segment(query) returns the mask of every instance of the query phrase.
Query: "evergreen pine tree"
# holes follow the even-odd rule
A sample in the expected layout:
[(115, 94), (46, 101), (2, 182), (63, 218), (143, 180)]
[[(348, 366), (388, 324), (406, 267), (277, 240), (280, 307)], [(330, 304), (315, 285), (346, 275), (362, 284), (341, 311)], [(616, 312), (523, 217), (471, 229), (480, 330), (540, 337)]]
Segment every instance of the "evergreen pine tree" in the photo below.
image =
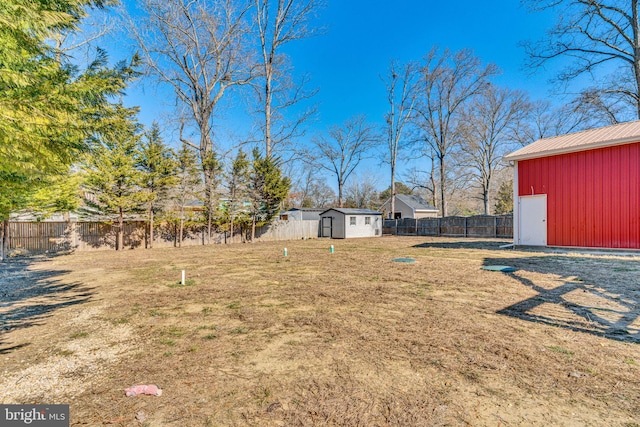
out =
[(95, 208), (101, 213), (115, 218), (117, 222), (117, 233), (116, 250), (123, 250), (124, 214), (138, 211), (147, 201), (148, 195), (144, 192), (140, 191), (141, 173), (137, 166), (138, 151), (141, 127), (134, 119), (134, 111), (118, 105), (116, 114), (111, 121), (110, 131), (93, 140), (93, 147), (86, 161), (86, 187), (89, 192), (86, 202), (90, 206)]
[(249, 195), (250, 163), (244, 150), (239, 150), (235, 160), (232, 162), (227, 183), (227, 192), (228, 200), (225, 207), (228, 215), (231, 240), (233, 241), (234, 237), (234, 222), (236, 218), (247, 211), (245, 204), (247, 202)]
[(201, 170), (198, 161), (198, 157), (192, 148), (183, 143), (182, 147), (175, 155), (177, 181), (174, 187), (174, 193), (172, 199), (178, 213), (178, 219), (179, 225), (177, 235), (177, 245), (180, 246), (184, 238), (184, 226), (186, 218), (185, 212), (185, 208), (188, 203), (196, 200), (202, 186)]
[(148, 247), (152, 249), (154, 240), (154, 222), (155, 214), (163, 200), (166, 200), (169, 191), (176, 182), (176, 163), (171, 149), (163, 142), (158, 125), (154, 121), (150, 130), (145, 133), (137, 158), (137, 166), (141, 173), (140, 178), (140, 186), (146, 193), (147, 215), (149, 227), (149, 236)]
[(251, 204), (251, 240), (255, 240), (255, 228), (269, 222), (279, 211), (282, 202), (286, 199), (291, 186), (290, 178), (282, 176), (282, 172), (279, 166), (279, 159), (272, 157), (263, 157), (258, 149), (254, 149), (251, 170), (249, 192)]
[(509, 180), (502, 183), (499, 188), (496, 201), (495, 208), (495, 214), (499, 215), (511, 213), (513, 212), (513, 181)]

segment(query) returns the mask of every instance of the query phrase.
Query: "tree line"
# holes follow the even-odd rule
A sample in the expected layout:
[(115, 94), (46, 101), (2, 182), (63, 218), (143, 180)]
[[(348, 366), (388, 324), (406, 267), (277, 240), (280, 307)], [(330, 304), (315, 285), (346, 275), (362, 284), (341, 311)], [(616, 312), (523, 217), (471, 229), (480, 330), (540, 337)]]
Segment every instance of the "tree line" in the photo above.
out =
[[(106, 51), (96, 45), (105, 28), (90, 36), (78, 30), (91, 16), (117, 4), (116, 0), (0, 0), (5, 19), (0, 22), (0, 215), (5, 250), (9, 214), (27, 208), (42, 213), (76, 211), (82, 203), (94, 213), (111, 214), (120, 224), (127, 212), (144, 212), (152, 229), (157, 215), (180, 222), (187, 219), (185, 207), (197, 200), (209, 237), (215, 227), (253, 229), (285, 205), (374, 207), (376, 176), (354, 182), (363, 162), (373, 158), (390, 170), (389, 195), (394, 203), (399, 177), (413, 193), (421, 193), (444, 215), (451, 213), (451, 200), (460, 197), (480, 199), (483, 212), (509, 210), (507, 167), (501, 159), (505, 152), (545, 137), (640, 117), (640, 45), (637, 1), (622, 5), (612, 0), (527, 0), (522, 3), (535, 11), (553, 10), (559, 19), (543, 40), (523, 43), (532, 71), (563, 57), (567, 59), (556, 80), (566, 96), (560, 106), (493, 83), (500, 71), (495, 64), (485, 64), (469, 50), (430, 49), (419, 61), (391, 62), (381, 81), (388, 108), (380, 123), (358, 114), (305, 140), (307, 121), (315, 114), (315, 106), (305, 107), (317, 91), (309, 88), (309, 78), (294, 74), (286, 46), (320, 33), (313, 21), (323, 6), (320, 0), (224, 0), (220, 1), (138, 0), (125, 28), (139, 49), (130, 59), (111, 64)], [(158, 124), (144, 130), (137, 120), (137, 108), (125, 107), (123, 100), (130, 82), (141, 77), (172, 88), (176, 101), (174, 128), (179, 149), (168, 148)], [(227, 100), (241, 96), (251, 100), (256, 131), (229, 147), (224, 147), (224, 120), (220, 116)], [(419, 165), (397, 177), (409, 159)], [(336, 187), (329, 186), (324, 177), (329, 176)]]

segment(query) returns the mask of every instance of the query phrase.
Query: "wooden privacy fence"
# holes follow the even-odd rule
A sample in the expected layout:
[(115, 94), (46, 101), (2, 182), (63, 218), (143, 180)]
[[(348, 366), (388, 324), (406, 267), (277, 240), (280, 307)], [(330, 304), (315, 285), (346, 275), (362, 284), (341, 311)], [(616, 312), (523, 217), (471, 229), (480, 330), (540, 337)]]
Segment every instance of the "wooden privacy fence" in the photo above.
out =
[[(9, 252), (32, 254), (52, 253), (75, 250), (83, 251), (97, 249), (115, 249), (117, 228), (117, 224), (97, 222), (9, 222)], [(178, 242), (178, 227), (172, 223), (159, 223), (154, 228), (154, 247), (190, 246), (211, 243), (223, 243), (229, 239), (229, 233), (214, 233), (208, 240), (206, 236), (206, 227), (200, 226), (184, 227), (182, 242)], [(301, 221), (282, 221), (278, 220), (264, 226), (256, 228), (256, 241), (289, 240), (318, 237), (319, 220)], [(148, 246), (148, 234), (146, 221), (128, 221), (123, 225), (124, 249), (133, 249)], [(240, 242), (240, 238), (236, 237), (235, 241)], [(239, 231), (234, 235), (239, 236)]]
[(430, 218), (414, 219), (408, 218), (393, 220), (388, 219), (383, 221), (383, 234), (425, 236), (475, 237), (508, 238), (513, 238), (513, 215), (493, 216), (478, 215), (480, 216), (464, 217), (457, 216), (438, 218)]

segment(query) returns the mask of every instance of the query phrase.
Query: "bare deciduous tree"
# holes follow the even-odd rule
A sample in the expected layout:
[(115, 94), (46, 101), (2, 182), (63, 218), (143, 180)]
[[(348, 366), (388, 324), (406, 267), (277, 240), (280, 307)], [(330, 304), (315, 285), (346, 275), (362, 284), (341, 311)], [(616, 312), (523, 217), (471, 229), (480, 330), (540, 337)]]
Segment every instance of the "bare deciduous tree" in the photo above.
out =
[(376, 189), (378, 177), (367, 170), (366, 172), (358, 176), (354, 176), (356, 179), (351, 182), (345, 189), (346, 199), (345, 205), (350, 208), (372, 209), (377, 210), (380, 204), (379, 201), (379, 196)]
[(389, 110), (385, 115), (386, 129), (387, 156), (385, 160), (390, 165), (391, 181), (390, 185), (391, 193), (391, 216), (395, 210), (395, 200), (396, 194), (395, 183), (397, 163), (402, 150), (412, 141), (408, 136), (409, 131), (408, 127), (414, 122), (417, 93), (418, 68), (416, 64), (410, 63), (401, 66), (395, 61), (391, 61), (388, 73), (384, 81), (386, 87)]
[(527, 95), (523, 92), (497, 87), (490, 85), (482, 94), (474, 99), (463, 114), (461, 128), (464, 141), (461, 145), (461, 163), (469, 172), (471, 179), (479, 188), (485, 215), (490, 215), (490, 193), (495, 172), (502, 167), (502, 157), (515, 141), (515, 130), (519, 128), (527, 118), (530, 105)]
[(485, 89), (488, 83), (488, 78), (498, 72), (497, 66), (490, 64), (484, 67), (478, 58), (471, 51), (466, 49), (455, 53), (445, 50), (442, 55), (438, 55), (438, 50), (434, 48), (427, 55), (421, 71), (421, 83), (417, 109), (418, 113), (418, 124), (422, 128), (428, 148), (433, 151), (438, 161), (439, 178), (440, 208), (442, 216), (447, 216), (447, 183), (448, 179), (447, 162), (451, 153), (460, 142), (459, 118), (463, 111), (466, 104)]
[(287, 68), (287, 58), (281, 51), (283, 47), (291, 42), (313, 36), (314, 30), (309, 27), (309, 22), (320, 5), (320, 0), (254, 0), (257, 28), (260, 41), (260, 64), (263, 81), (256, 85), (261, 104), (261, 113), (264, 119), (262, 127), (266, 156), (271, 157), (274, 150), (302, 133), (301, 127), (314, 111), (307, 110), (295, 120), (288, 122), (283, 117), (284, 110), (314, 95), (316, 91), (307, 92), (303, 89), (309, 78), (305, 77), (298, 83), (293, 82)]
[(345, 184), (350, 176), (362, 161), (370, 156), (370, 151), (379, 140), (372, 127), (366, 123), (365, 116), (357, 116), (346, 121), (341, 127), (335, 126), (328, 130), (329, 140), (322, 136), (313, 139), (312, 144), (315, 150), (315, 155), (308, 160), (316, 162), (319, 167), (331, 173), (336, 178), (338, 189), (338, 207), (343, 207), (344, 200), (343, 196)]
[[(558, 21), (553, 28), (549, 30), (546, 38), (536, 43), (526, 43), (525, 47), (530, 59), (529, 65), (535, 68), (545, 65), (548, 61), (561, 57), (570, 59), (570, 63), (558, 76), (558, 80), (563, 83), (569, 83), (577, 77), (586, 75), (593, 79), (594, 85), (581, 91), (580, 99), (605, 115), (610, 123), (640, 118), (640, 13), (638, 0), (623, 1), (615, 0), (524, 0), (534, 10), (553, 10), (558, 17)], [(607, 73), (605, 79), (602, 73)]]
[(514, 129), (514, 138), (522, 147), (540, 139), (578, 131), (582, 130), (589, 127), (593, 124), (593, 120), (584, 109), (578, 108), (573, 104), (567, 104), (557, 108), (553, 108), (549, 102), (539, 100), (531, 103), (529, 118), (519, 126)]
[(232, 0), (225, 0), (213, 2), (203, 2), (184, 0), (141, 0), (139, 4), (145, 13), (130, 26), (137, 40), (148, 68), (160, 81), (172, 86), (177, 97), (187, 108), (188, 117), (199, 133), (199, 143), (195, 144), (181, 137), (182, 141), (198, 150), (202, 166), (205, 185), (205, 199), (208, 216), (208, 235), (211, 235), (212, 216), (216, 206), (216, 196), (220, 166), (216, 159), (213, 138), (213, 118), (216, 107), (225, 94), (231, 87), (248, 83), (253, 77), (251, 55), (247, 45), (248, 41), (247, 15), (250, 5)]

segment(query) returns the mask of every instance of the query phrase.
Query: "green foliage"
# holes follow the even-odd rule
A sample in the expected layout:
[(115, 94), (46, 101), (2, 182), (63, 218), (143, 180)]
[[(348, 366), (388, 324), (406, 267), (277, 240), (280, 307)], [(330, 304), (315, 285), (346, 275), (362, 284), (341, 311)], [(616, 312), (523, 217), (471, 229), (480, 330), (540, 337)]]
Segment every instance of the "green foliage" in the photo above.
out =
[(171, 196), (173, 208), (173, 214), (177, 216), (176, 220), (185, 219), (185, 205), (198, 199), (198, 195), (202, 185), (201, 170), (199, 164), (198, 157), (192, 148), (183, 143), (181, 148), (175, 155), (174, 159), (176, 167), (175, 174), (176, 179)]
[(499, 188), (496, 201), (495, 208), (495, 214), (499, 215), (511, 213), (513, 212), (513, 181), (509, 180), (502, 183)]
[(205, 213), (207, 217), (207, 221), (210, 225), (219, 208), (217, 198), (217, 192), (220, 185), (222, 170), (222, 164), (215, 152), (210, 151), (206, 153), (201, 153), (201, 163), (204, 176), (204, 181), (205, 185), (204, 190)]
[(153, 212), (157, 206), (158, 200), (164, 200), (167, 196), (170, 190), (177, 182), (177, 177), (175, 174), (177, 166), (173, 151), (163, 142), (158, 125), (154, 122), (149, 131), (145, 132), (143, 141), (137, 154), (137, 168), (141, 172), (140, 179), (140, 186), (147, 194), (148, 211)]
[(224, 216), (228, 219), (231, 230), (236, 219), (241, 223), (246, 223), (248, 220), (248, 214), (249, 210), (246, 205), (249, 199), (250, 167), (250, 163), (245, 152), (241, 149), (232, 163), (228, 174), (227, 185), (227, 200), (224, 207)]
[(86, 140), (90, 135), (101, 131), (103, 118), (110, 112), (109, 97), (120, 93), (130, 79), (136, 75), (131, 64), (122, 63), (113, 68), (108, 68), (106, 53), (98, 50), (95, 60), (83, 71), (64, 62), (67, 57), (56, 50), (51, 40), (60, 38), (62, 34), (75, 31), (86, 14), (86, 9), (93, 6), (102, 7), (114, 2), (82, 0), (0, 0), (0, 102), (0, 213), (0, 219), (5, 218), (13, 211), (26, 207), (32, 200), (35, 193), (68, 172), (70, 166), (87, 147)]
[(32, 193), (28, 203), (28, 208), (43, 218), (58, 212), (72, 212), (77, 210), (82, 203), (82, 195), (81, 186), (85, 177), (80, 171), (66, 175), (53, 175), (44, 180), (42, 185), (35, 186), (31, 187)]
[(139, 184), (142, 180), (142, 174), (138, 167), (138, 144), (141, 136), (140, 132), (141, 128), (139, 124), (135, 122), (134, 111), (121, 106), (117, 106), (117, 113), (110, 121), (111, 125), (110, 130), (99, 137), (93, 139), (93, 147), (86, 161), (86, 188), (91, 193), (87, 200), (88, 205), (97, 209), (103, 214), (120, 216), (138, 210), (142, 204), (149, 201), (149, 195), (141, 191)]
[[(405, 194), (409, 195), (413, 194), (413, 190), (402, 182), (395, 182), (395, 186), (396, 194)], [(379, 201), (383, 202), (387, 201), (391, 196), (391, 189), (390, 187), (379, 193)]]
[(252, 220), (255, 225), (262, 225), (269, 222), (279, 211), (281, 203), (286, 199), (291, 186), (291, 182), (289, 178), (283, 176), (280, 168), (278, 159), (271, 157), (263, 157), (258, 149), (253, 149), (253, 159), (251, 165), (251, 175), (249, 189), (251, 208)]

